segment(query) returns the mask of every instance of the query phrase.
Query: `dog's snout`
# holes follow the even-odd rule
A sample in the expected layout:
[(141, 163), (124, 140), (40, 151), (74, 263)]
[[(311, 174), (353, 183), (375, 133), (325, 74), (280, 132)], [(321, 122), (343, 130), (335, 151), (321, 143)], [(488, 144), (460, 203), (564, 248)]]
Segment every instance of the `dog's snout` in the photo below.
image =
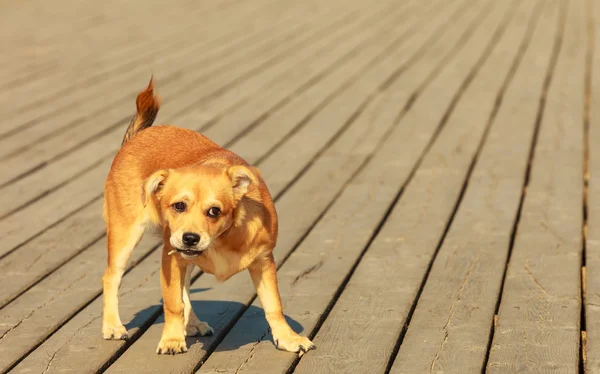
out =
[(183, 243), (187, 246), (194, 246), (198, 244), (200, 240), (200, 235), (190, 232), (185, 232), (182, 237)]

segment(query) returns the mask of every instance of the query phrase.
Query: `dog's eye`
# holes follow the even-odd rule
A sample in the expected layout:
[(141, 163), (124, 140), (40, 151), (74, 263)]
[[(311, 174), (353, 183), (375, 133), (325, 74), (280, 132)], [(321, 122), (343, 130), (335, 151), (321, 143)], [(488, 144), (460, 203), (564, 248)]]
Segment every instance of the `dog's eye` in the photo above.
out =
[(210, 217), (215, 218), (219, 216), (221, 212), (221, 210), (217, 207), (212, 207), (207, 211), (207, 215)]
[(172, 204), (173, 209), (178, 212), (183, 212), (186, 210), (187, 206), (185, 202), (179, 202)]

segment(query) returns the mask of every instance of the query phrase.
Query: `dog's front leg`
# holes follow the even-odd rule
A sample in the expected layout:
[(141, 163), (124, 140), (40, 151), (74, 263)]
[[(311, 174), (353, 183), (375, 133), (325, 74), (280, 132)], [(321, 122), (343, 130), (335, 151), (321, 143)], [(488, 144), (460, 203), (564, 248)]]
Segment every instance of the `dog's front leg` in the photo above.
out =
[(272, 331), (273, 338), (276, 346), (280, 349), (292, 352), (298, 352), (302, 355), (309, 350), (317, 347), (307, 338), (299, 335), (293, 331), (286, 321), (282, 311), (282, 306), (277, 281), (276, 268), (272, 254), (267, 256), (258, 258), (249, 268), (249, 271), (265, 313), (267, 321)]
[(179, 254), (168, 255), (173, 248), (168, 244), (165, 244), (162, 255), (161, 272), (161, 284), (165, 318), (165, 322), (160, 342), (157, 349), (157, 353), (162, 354), (174, 354), (186, 352), (187, 348), (185, 340), (184, 308), (183, 295), (183, 291), (186, 272), (186, 263)]
[(184, 303), (184, 318), (186, 329), (186, 336), (193, 336), (198, 335), (203, 336), (214, 334), (214, 330), (206, 322), (200, 321), (193, 310), (190, 295), (191, 274), (195, 266), (194, 264), (188, 264), (187, 267), (185, 277), (185, 286), (183, 295)]

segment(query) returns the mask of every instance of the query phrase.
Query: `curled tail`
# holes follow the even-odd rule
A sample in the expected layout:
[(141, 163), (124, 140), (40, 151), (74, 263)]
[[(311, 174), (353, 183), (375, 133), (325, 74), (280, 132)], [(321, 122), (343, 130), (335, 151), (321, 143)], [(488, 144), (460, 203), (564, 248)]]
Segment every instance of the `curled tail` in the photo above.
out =
[(123, 138), (122, 146), (140, 131), (152, 125), (157, 115), (160, 106), (160, 102), (158, 97), (154, 95), (153, 89), (154, 79), (152, 77), (147, 88), (143, 91), (139, 93), (136, 100), (137, 112), (131, 121)]

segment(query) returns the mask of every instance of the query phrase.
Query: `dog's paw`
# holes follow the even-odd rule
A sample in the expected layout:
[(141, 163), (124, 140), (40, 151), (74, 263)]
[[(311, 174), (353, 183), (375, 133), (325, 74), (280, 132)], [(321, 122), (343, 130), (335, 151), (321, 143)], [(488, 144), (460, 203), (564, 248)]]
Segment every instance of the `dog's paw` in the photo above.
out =
[(213, 335), (214, 331), (210, 325), (208, 325), (208, 323), (200, 321), (195, 321), (197, 322), (190, 322), (186, 327), (186, 336), (194, 336), (198, 335), (203, 336)]
[(274, 336), (274, 340), (275, 344), (278, 349), (287, 351), (291, 352), (295, 352), (299, 353), (299, 358), (304, 354), (310, 350), (317, 348), (307, 337), (301, 336), (294, 333), (291, 334), (287, 334), (284, 336)]
[(184, 339), (179, 339), (163, 338), (159, 343), (156, 351), (158, 355), (159, 354), (177, 354), (187, 352), (187, 347), (186, 343)]
[(123, 325), (118, 325), (116, 326), (103, 326), (102, 333), (103, 331), (103, 338), (107, 340), (124, 340), (128, 339), (128, 333), (126, 329)]

